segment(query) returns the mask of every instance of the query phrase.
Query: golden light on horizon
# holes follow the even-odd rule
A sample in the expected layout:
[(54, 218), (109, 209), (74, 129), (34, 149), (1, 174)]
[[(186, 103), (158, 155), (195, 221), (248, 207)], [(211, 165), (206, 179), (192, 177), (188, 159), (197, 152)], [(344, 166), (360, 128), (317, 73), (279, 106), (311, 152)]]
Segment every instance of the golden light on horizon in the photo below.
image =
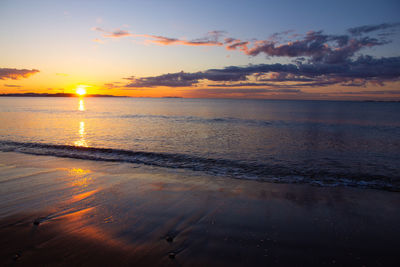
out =
[(78, 87), (76, 90), (76, 94), (81, 95), (79, 96), (84, 96), (86, 93), (86, 89), (82, 87)]

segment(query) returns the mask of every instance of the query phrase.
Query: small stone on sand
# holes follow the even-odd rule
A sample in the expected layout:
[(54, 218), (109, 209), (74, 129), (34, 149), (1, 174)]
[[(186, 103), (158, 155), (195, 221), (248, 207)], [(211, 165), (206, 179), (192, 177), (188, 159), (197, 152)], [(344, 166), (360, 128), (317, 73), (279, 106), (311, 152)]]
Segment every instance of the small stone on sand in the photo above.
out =
[(18, 260), (21, 256), (19, 253), (17, 253), (13, 255), (13, 259), (14, 261)]
[(170, 254), (168, 255), (170, 259), (174, 259), (175, 257), (175, 253), (171, 252), (172, 253), (168, 253)]

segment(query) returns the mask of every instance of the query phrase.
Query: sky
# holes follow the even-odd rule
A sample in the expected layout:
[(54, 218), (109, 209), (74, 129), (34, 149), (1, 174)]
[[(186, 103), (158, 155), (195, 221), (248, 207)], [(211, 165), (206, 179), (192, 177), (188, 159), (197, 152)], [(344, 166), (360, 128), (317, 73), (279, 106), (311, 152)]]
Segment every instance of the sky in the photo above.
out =
[(400, 4), (399, 0), (371, 1), (287, 1), (205, 1), (38, 1), (0, 0), (0, 94), (33, 92), (38, 93), (74, 93), (77, 88), (85, 88), (89, 94), (106, 94), (142, 97), (246, 98), (289, 99), (400, 100)]

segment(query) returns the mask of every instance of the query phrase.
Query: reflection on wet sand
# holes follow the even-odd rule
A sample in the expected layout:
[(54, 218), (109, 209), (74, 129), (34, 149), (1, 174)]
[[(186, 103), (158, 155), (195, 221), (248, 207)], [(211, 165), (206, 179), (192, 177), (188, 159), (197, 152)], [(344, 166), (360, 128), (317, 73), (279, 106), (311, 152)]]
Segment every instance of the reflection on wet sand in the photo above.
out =
[[(38, 197), (28, 200), (40, 204), (43, 198), (69, 187), (68, 191), (59, 197), (59, 203), (42, 210), (36, 208), (37, 214), (23, 214), (0, 221), (0, 265), (11, 264), (17, 261), (23, 265), (55, 265), (166, 266), (171, 265), (206, 266), (301, 266), (342, 265), (359, 266), (371, 263), (386, 265), (397, 258), (400, 216), (397, 209), (400, 199), (398, 194), (379, 191), (344, 188), (321, 188), (302, 185), (282, 185), (230, 179), (228, 184), (225, 179), (200, 176), (193, 176), (189, 173), (170, 173), (154, 168), (132, 168), (131, 164), (118, 164), (46, 157), (34, 164), (30, 155), (11, 154), (2, 158), (0, 153), (0, 159), (19, 157), (18, 171), (25, 170), (23, 164), (30, 164), (29, 169), (48, 160), (53, 166), (64, 166), (62, 175), (52, 184), (35, 188)], [(29, 185), (29, 179), (24, 179), (14, 191), (24, 185)], [(0, 197), (11, 198), (13, 191)], [(36, 218), (40, 218), (36, 226), (32, 223)]]
[(77, 186), (83, 188), (81, 187), (86, 187), (93, 182), (92, 179), (94, 179), (90, 176), (88, 175), (92, 172), (90, 170), (86, 170), (79, 168), (73, 168), (68, 170), (69, 175), (74, 178), (73, 183), (72, 181), (72, 186)]

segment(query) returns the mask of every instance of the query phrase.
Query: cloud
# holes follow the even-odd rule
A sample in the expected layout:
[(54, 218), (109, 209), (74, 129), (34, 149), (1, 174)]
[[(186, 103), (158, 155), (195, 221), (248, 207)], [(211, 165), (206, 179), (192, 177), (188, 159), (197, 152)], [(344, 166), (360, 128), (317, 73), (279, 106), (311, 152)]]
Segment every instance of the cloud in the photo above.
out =
[[(211, 31), (207, 33), (204, 37), (191, 40), (188, 40), (148, 34), (133, 34), (128, 31), (119, 29), (115, 29), (114, 31), (108, 31), (102, 28), (98, 27), (93, 27), (92, 30), (94, 31), (103, 32), (102, 37), (107, 38), (112, 38), (135, 37), (142, 37), (146, 38), (145, 42), (160, 45), (176, 45), (199, 46), (221, 46), (224, 44), (218, 40), (226, 33), (223, 31)], [(92, 41), (103, 43), (103, 41), (97, 38)]]
[(370, 56), (361, 56), (354, 60), (335, 64), (325, 63), (317, 63), (311, 62), (307, 63), (287, 64), (263, 64), (243, 66), (231, 66), (220, 69), (210, 69), (193, 73), (183, 72), (171, 73), (154, 76), (136, 78), (133, 76), (126, 78), (130, 82), (124, 86), (127, 87), (137, 88), (162, 86), (169, 87), (190, 87), (195, 86), (201, 83), (218, 82), (207, 85), (211, 87), (226, 87), (265, 86), (279, 88), (294, 88), (317, 87), (333, 85), (352, 86), (364, 86), (368, 83), (372, 83), (376, 85), (382, 85), (386, 82), (397, 81), (400, 79), (400, 57), (378, 58), (374, 58)]
[[(349, 59), (357, 52), (364, 48), (388, 44), (387, 40), (368, 37), (353, 38), (347, 35), (327, 35), (320, 31), (314, 32), (313, 31), (307, 33), (305, 37), (301, 39), (292, 41), (282, 44), (276, 41), (266, 40), (256, 41), (252, 47), (242, 46), (242, 51), (246, 54), (252, 56), (256, 56), (262, 53), (268, 56), (281, 57), (309, 57), (312, 62), (338, 63), (343, 62)], [(228, 46), (227, 49), (234, 49), (234, 47)]]
[(104, 86), (106, 89), (111, 89), (120, 88), (121, 86), (120, 82), (112, 82), (108, 83), (105, 83)]
[(221, 46), (224, 44), (218, 40), (223, 36), (224, 32), (222, 31), (212, 31), (208, 33), (205, 37), (191, 40), (187, 40), (167, 37), (154, 35), (143, 34), (139, 35), (135, 35), (135, 36), (148, 38), (145, 42), (161, 45), (176, 45), (199, 46)]
[(26, 69), (24, 69), (0, 68), (0, 80), (4, 80), (8, 79), (17, 80), (24, 78), (28, 78), (30, 76), (39, 72), (39, 70), (35, 69), (30, 69), (32, 70)]
[(96, 38), (92, 40), (94, 41), (92, 42), (96, 42), (102, 44), (105, 42), (98, 38)]
[(384, 90), (380, 91), (355, 91), (339, 92), (335, 92), (329, 94), (336, 94), (353, 95), (400, 95), (400, 90)]
[(6, 84), (3, 85), (6, 87), (11, 87), (15, 88), (19, 88), (22, 86), (18, 85)]
[(355, 35), (361, 35), (363, 34), (381, 30), (392, 29), (400, 26), (400, 23), (381, 23), (383, 24), (371, 25), (367, 25), (351, 28), (350, 28), (347, 30), (350, 34)]
[[(129, 32), (124, 30), (118, 29), (117, 29), (113, 31), (107, 31), (99, 27), (95, 27), (91, 29), (95, 31), (103, 32), (102, 36), (105, 38), (119, 38), (132, 36), (134, 35)], [(100, 40), (96, 38), (95, 40)]]
[(216, 93), (220, 93), (222, 92), (231, 94), (232, 93), (238, 93), (242, 94), (247, 93), (299, 93), (303, 92), (299, 89), (286, 89), (288, 88), (278, 89), (259, 88), (239, 89), (235, 89), (225, 88), (223, 89), (196, 89), (193, 91), (200, 92)]
[(297, 34), (290, 30), (273, 34), (264, 40), (249, 41), (228, 37), (224, 39), (226, 50), (238, 50), (250, 56), (255, 56), (263, 54), (269, 57), (282, 57), (297, 58), (302, 57), (306, 59), (310, 62), (320, 62), (333, 64), (344, 62), (352, 58), (358, 52), (366, 48), (385, 45), (392, 42), (386, 38), (394, 33), (395, 28), (399, 27), (400, 23), (385, 23), (374, 25), (367, 25), (351, 28), (347, 30), (347, 34), (338, 35), (330, 34), (326, 34), (322, 31), (310, 31), (304, 35)]
[[(190, 40), (159, 35), (145, 34), (134, 34), (124, 30), (118, 29), (112, 31), (108, 31), (97, 27), (91, 29), (102, 33), (103, 38), (115, 38), (130, 37), (145, 38), (145, 43), (167, 46), (172, 45), (197, 46), (224, 46), (226, 50), (238, 50), (250, 56), (257, 56), (261, 54), (271, 57), (283, 57), (296, 58), (303, 57), (310, 62), (320, 62), (333, 64), (344, 62), (354, 57), (356, 53), (364, 49), (376, 46), (382, 46), (391, 42), (387, 38), (392, 34), (386, 30), (393, 30), (400, 25), (400, 23), (384, 23), (382, 24), (361, 26), (348, 29), (346, 34), (338, 35), (330, 34), (326, 34), (322, 31), (310, 31), (304, 35), (298, 34), (291, 30), (275, 33), (264, 40), (243, 40), (227, 36), (226, 32), (217, 30), (208, 32), (204, 37)], [(377, 32), (375, 35), (367, 36), (364, 34), (371, 34)], [(93, 41), (101, 42), (98, 38)]]
[(110, 38), (119, 38), (123, 37), (132, 36), (132, 34), (127, 31), (123, 30), (118, 30), (114, 31), (108, 34), (103, 34), (103, 37)]
[(157, 76), (148, 77), (144, 77), (135, 79), (134, 77), (124, 79), (129, 79), (132, 81), (128, 84), (124, 87), (135, 87), (133, 88), (150, 87), (162, 86), (173, 87), (189, 87), (197, 83), (201, 78), (201, 73), (186, 73), (182, 71), (178, 73), (170, 73)]
[(177, 45), (198, 46), (222, 46), (223, 44), (219, 42), (213, 40), (201, 39), (192, 40), (190, 41), (177, 39), (175, 38), (170, 38), (161, 36), (149, 35), (141, 35), (149, 38), (151, 39), (146, 40), (146, 42), (155, 44), (164, 45)]
[(251, 43), (247, 41), (242, 41), (238, 39), (234, 39), (232, 40), (228, 39), (229, 42), (225, 42), (226, 44), (230, 44), (226, 46), (227, 51), (228, 50), (235, 50), (239, 48), (239, 49), (243, 51), (247, 51), (248, 49), (248, 47), (247, 46)]
[(298, 89), (196, 89), (195, 92), (203, 92), (219, 94), (223, 93), (232, 94), (239, 94), (258, 93), (299, 93), (302, 91)]
[(242, 82), (238, 83), (230, 84), (225, 83), (221, 84), (208, 84), (209, 87), (244, 87), (256, 87), (261, 86), (265, 87), (266, 86), (273, 86), (276, 84), (270, 83), (264, 83), (246, 82), (244, 83)]
[(305, 94), (301, 90), (295, 89), (297, 90), (289, 89), (263, 89), (259, 88), (253, 89), (255, 88), (245, 89), (228, 89), (224, 88), (218, 89), (207, 89), (201, 88), (203, 89), (195, 89), (188, 92), (188, 96), (197, 97), (231, 97), (236, 98), (234, 97), (247, 98), (262, 98), (266, 96), (270, 97), (274, 95), (279, 96), (284, 96), (290, 98), (293, 96), (300, 94)]

